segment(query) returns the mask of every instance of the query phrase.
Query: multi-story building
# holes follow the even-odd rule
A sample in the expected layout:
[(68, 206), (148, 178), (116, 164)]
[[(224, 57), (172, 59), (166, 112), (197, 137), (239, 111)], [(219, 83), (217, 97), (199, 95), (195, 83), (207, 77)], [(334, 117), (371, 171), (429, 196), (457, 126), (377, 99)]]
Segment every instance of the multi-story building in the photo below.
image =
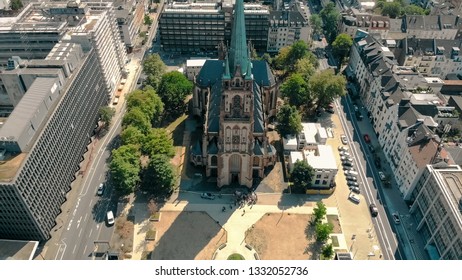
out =
[[(57, 44), (45, 59), (29, 61), (22, 69), (16, 67), (10, 75), (21, 77), (25, 71), (31, 79), (29, 83), (24, 83), (19, 86), (24, 87), (25, 93), (15, 106), (13, 111), (0, 129), (0, 238), (44, 241), (50, 237), (50, 230), (55, 226), (55, 218), (61, 211), (60, 206), (65, 200), (86, 147), (96, 123), (99, 107), (106, 103), (108, 93), (97, 51), (93, 48), (84, 53), (78, 44), (66, 42)], [(34, 70), (37, 74), (34, 79), (32, 77)]]
[(423, 173), (419, 177), (416, 185), (412, 192), (410, 200), (412, 204), (410, 211), (416, 222), (416, 228), (423, 238), (425, 244), (425, 248), (432, 259), (449, 260), (462, 260), (462, 169), (457, 165), (449, 165), (445, 163), (441, 163), (433, 165), (427, 165)]
[(143, 23), (146, 9), (145, 0), (133, 0), (125, 1), (119, 0), (114, 2), (115, 9), (114, 12), (115, 18), (116, 18), (120, 36), (126, 47), (126, 52), (131, 53), (135, 45), (135, 41), (141, 26)]
[[(229, 0), (219, 2), (211, 1), (191, 2), (175, 2), (167, 4), (160, 18), (159, 24), (161, 43), (163, 51), (195, 54), (216, 53), (218, 44), (223, 43), (226, 47), (231, 39), (231, 32), (233, 20), (233, 2)], [(308, 19), (302, 3), (295, 2), (290, 10), (270, 11), (267, 6), (254, 3), (245, 4), (244, 9), (247, 39), (251, 42), (252, 47), (258, 52), (277, 52), (281, 47), (290, 45), (299, 40), (309, 41), (309, 34)]]
[(47, 3), (31, 3), (23, 9), (21, 13), (14, 17), (0, 17), (0, 65), (6, 66), (9, 58), (13, 56), (18, 56), (23, 59), (44, 59), (58, 41), (81, 44), (83, 52), (87, 52), (92, 49), (97, 53), (98, 60), (103, 71), (107, 92), (113, 94), (122, 75), (127, 58), (124, 45), (121, 40), (118, 31), (112, 2), (87, 2), (83, 3), (71, 2), (66, 4), (53, 2)]
[(401, 27), (403, 32), (407, 33), (407, 37), (414, 37), (422, 39), (435, 39), (452, 40), (456, 39), (460, 41), (462, 33), (461, 26), (462, 28), (462, 19), (457, 15), (405, 15), (402, 19), (402, 23)]
[(190, 159), (194, 165), (205, 166), (207, 177), (216, 178), (218, 188), (228, 185), (239, 185), (251, 188), (255, 180), (263, 179), (265, 168), (274, 164), (276, 159), (276, 149), (268, 142), (267, 133), (268, 119), (276, 114), (276, 102), (278, 94), (278, 88), (273, 75), (266, 61), (251, 61), (247, 42), (243, 0), (236, 0), (230, 46), (223, 60), (207, 60), (196, 78), (192, 101), (192, 113), (204, 120), (204, 128), (203, 137), (192, 145)]
[(353, 37), (356, 33), (357, 29), (361, 29), (371, 34), (379, 34), (383, 38), (387, 38), (390, 27), (390, 18), (385, 16), (376, 15), (363, 11), (361, 11), (355, 8), (350, 8), (342, 12), (342, 18), (339, 24), (339, 33), (345, 33)]

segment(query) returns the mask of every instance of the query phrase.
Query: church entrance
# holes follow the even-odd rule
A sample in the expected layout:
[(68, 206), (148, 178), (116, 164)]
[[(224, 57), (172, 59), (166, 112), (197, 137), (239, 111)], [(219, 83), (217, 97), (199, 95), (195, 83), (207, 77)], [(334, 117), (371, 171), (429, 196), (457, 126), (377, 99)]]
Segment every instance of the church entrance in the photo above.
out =
[(239, 174), (237, 173), (231, 173), (231, 184), (239, 184)]
[(239, 177), (241, 169), (241, 157), (238, 155), (235, 154), (231, 156), (229, 160), (229, 172), (231, 177), (230, 178), (230, 184), (232, 185), (237, 184), (235, 185), (239, 185)]

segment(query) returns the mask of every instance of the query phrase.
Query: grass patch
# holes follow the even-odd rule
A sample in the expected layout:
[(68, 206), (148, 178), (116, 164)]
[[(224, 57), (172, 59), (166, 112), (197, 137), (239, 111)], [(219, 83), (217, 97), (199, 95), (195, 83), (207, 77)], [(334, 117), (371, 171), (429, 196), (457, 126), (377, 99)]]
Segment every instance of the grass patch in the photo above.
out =
[(326, 215), (326, 216), (328, 223), (330, 223), (334, 226), (333, 229), (332, 233), (337, 234), (343, 233), (341, 227), (340, 222), (337, 215)]
[(231, 255), (226, 259), (229, 260), (245, 260), (243, 256), (239, 254), (235, 253)]
[(338, 238), (337, 236), (331, 236), (332, 243), (333, 247), (339, 247), (339, 243)]
[(155, 240), (156, 238), (156, 234), (157, 234), (156, 230), (151, 229), (147, 231), (145, 239), (148, 240)]
[(150, 221), (160, 221), (160, 212), (158, 211), (154, 212), (150, 217)]

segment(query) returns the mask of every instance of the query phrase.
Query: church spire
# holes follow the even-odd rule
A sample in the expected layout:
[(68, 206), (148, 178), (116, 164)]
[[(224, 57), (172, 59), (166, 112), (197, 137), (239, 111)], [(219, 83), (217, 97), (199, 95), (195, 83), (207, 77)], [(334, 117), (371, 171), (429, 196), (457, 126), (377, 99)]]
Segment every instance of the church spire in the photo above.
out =
[(234, 77), (238, 66), (240, 68), (240, 72), (243, 77), (248, 69), (248, 63), (249, 59), (246, 38), (246, 36), (244, 10), (243, 0), (235, 0), (234, 18), (232, 30), (230, 50), (229, 55), (230, 70)]

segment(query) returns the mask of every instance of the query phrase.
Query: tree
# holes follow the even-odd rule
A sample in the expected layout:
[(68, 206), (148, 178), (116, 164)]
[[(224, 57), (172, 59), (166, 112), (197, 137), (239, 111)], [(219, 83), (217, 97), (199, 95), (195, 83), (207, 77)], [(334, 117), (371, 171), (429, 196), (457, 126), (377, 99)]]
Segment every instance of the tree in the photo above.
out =
[(385, 2), (383, 5), (381, 12), (382, 15), (385, 16), (389, 16), (390, 18), (394, 18), (398, 17), (401, 13), (402, 9), (402, 4), (401, 4), (398, 2)]
[(288, 100), (290, 105), (294, 106), (298, 109), (310, 102), (312, 99), (310, 95), (309, 86), (304, 77), (300, 74), (292, 74), (281, 86), (281, 95)]
[(309, 81), (309, 87), (314, 96), (317, 100), (316, 102), (319, 107), (324, 107), (331, 103), (336, 98), (345, 95), (346, 80), (344, 76), (339, 74), (336, 75), (332, 69), (327, 69), (320, 72), (314, 74)]
[(172, 157), (175, 153), (173, 145), (173, 141), (166, 130), (162, 128), (155, 128), (151, 129), (148, 135), (146, 135), (142, 149), (143, 154), (148, 155), (151, 157), (155, 155), (162, 154), (167, 156)]
[(169, 160), (167, 156), (160, 154), (151, 157), (148, 165), (144, 173), (142, 185), (143, 189), (151, 192), (158, 195), (162, 195), (169, 194), (172, 192), (175, 181), (175, 175), (173, 167)]
[(139, 108), (135, 107), (128, 111), (124, 116), (122, 122), (122, 127), (134, 126), (138, 129), (143, 133), (147, 133), (151, 127), (151, 126), (150, 122), (148, 118)]
[(323, 21), (324, 25), (324, 32), (326, 36), (326, 39), (329, 44), (332, 43), (337, 35), (338, 29), (338, 23), (341, 17), (339, 11), (335, 8), (335, 4), (331, 2), (330, 2), (321, 10), (320, 15)]
[(127, 194), (132, 193), (140, 180), (139, 173), (140, 175), (140, 153), (138, 148), (134, 145), (123, 145), (117, 149), (112, 151), (112, 157), (110, 165), (110, 170), (116, 190), (122, 194)]
[(146, 85), (150, 85), (151, 86), (155, 89), (157, 89), (161, 80), (162, 76), (165, 74), (167, 69), (166, 66), (158, 54), (151, 54), (153, 55), (149, 55), (143, 63), (143, 70), (147, 77), (145, 83)]
[(160, 98), (155, 91), (151, 86), (147, 86), (142, 90), (136, 90), (130, 93), (127, 98), (127, 110), (130, 110), (134, 108), (139, 108), (146, 116), (150, 120), (152, 124), (156, 124), (161, 121), (161, 117), (164, 111), (164, 105)]
[(337, 57), (340, 63), (340, 65), (349, 54), (352, 44), (353, 46), (353, 41), (351, 37), (347, 34), (343, 33), (338, 35), (332, 44), (332, 48), (334, 53)]
[(422, 7), (412, 4), (404, 7), (404, 9), (403, 13), (407, 15), (425, 15), (426, 13), (425, 9), (422, 8)]
[(326, 206), (325, 205), (322, 201), (318, 201), (315, 208), (313, 208), (314, 222), (316, 224), (322, 221), (322, 220), (325, 216), (327, 212)]
[(325, 243), (329, 238), (329, 237), (333, 230), (334, 226), (330, 223), (317, 223), (316, 226), (315, 230), (316, 234), (316, 240), (321, 243)]
[(296, 193), (305, 193), (308, 187), (310, 187), (315, 174), (314, 170), (306, 161), (302, 160), (297, 160), (294, 164), (294, 165), (293, 169), (291, 173), (291, 178), (293, 182), (293, 184), (292, 191)]
[(305, 58), (308, 54), (309, 50), (308, 46), (305, 41), (300, 40), (296, 42), (291, 46), (290, 47), (285, 60), (285, 66), (288, 72), (292, 72), (294, 71), (296, 62), (300, 59)]
[(322, 251), (321, 253), (323, 257), (323, 259), (327, 260), (332, 259), (332, 258), (334, 255), (334, 251), (332, 243), (328, 243), (330, 244), (326, 244), (322, 247)]
[(309, 21), (313, 35), (321, 35), (322, 33), (322, 19), (318, 14), (314, 14), (310, 16)]
[(274, 65), (274, 68), (278, 70), (285, 70), (286, 67), (285, 67), (287, 59), (288, 53), (289, 55), (290, 48), (289, 46), (285, 46), (285, 47), (280, 48), (278, 54), (273, 61)]
[[(303, 79), (305, 82), (309, 80), (311, 76), (315, 73), (316, 69), (316, 66), (312, 64), (309, 57), (304, 57), (306, 58), (299, 59), (296, 64), (295, 67), (295, 73), (299, 74)], [(318, 63), (317, 61), (316, 59), (316, 63)]]
[(111, 121), (115, 113), (115, 109), (107, 106), (102, 106), (104, 107), (100, 107), (99, 112), (99, 117), (101, 121), (104, 125), (105, 127), (109, 127), (111, 123)]
[(291, 106), (288, 104), (284, 104), (280, 109), (277, 115), (278, 124), (276, 125), (276, 129), (281, 136), (285, 137), (288, 135), (296, 135), (302, 131), (301, 118), (300, 114), (295, 106)]
[(23, 4), (21, 0), (12, 0), (10, 4), (10, 8), (15, 11), (19, 10), (19, 9), (23, 8)]
[(267, 63), (271, 65), (273, 60), (273, 59), (270, 54), (266, 53), (265, 53), (261, 56), (261, 60), (265, 60)]
[(182, 74), (176, 71), (172, 71), (163, 75), (158, 89), (158, 93), (161, 99), (165, 106), (166, 111), (177, 114), (182, 113), (185, 109), (185, 98), (191, 93), (193, 88), (193, 84)]
[(133, 126), (129, 125), (121, 132), (122, 145), (126, 145), (130, 144), (135, 145), (141, 147), (141, 146), (144, 142), (145, 135), (137, 128)]
[(152, 20), (150, 16), (148, 15), (150, 14), (146, 14), (144, 17), (144, 24), (150, 26), (151, 26), (153, 21)]

